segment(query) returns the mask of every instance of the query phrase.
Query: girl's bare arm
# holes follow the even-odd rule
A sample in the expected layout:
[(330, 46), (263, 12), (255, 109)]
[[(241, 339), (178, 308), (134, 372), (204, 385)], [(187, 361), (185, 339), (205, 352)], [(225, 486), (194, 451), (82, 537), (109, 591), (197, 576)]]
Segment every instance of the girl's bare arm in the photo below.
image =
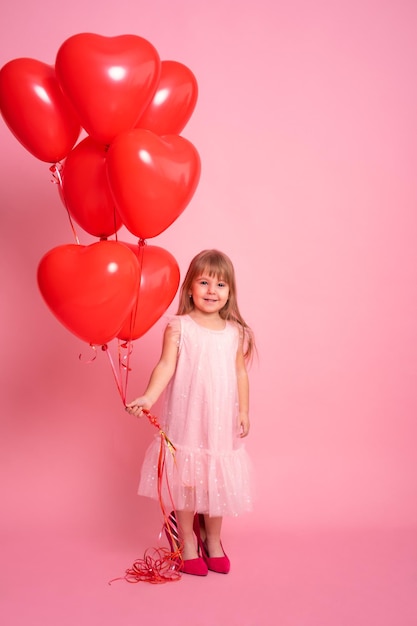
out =
[(175, 371), (178, 351), (178, 346), (175, 340), (175, 331), (168, 325), (164, 334), (162, 351), (161, 356), (151, 375), (147, 388), (143, 394), (134, 400), (127, 404), (126, 409), (132, 415), (138, 416), (142, 413), (142, 409), (150, 410), (152, 406), (158, 399), (170, 381)]

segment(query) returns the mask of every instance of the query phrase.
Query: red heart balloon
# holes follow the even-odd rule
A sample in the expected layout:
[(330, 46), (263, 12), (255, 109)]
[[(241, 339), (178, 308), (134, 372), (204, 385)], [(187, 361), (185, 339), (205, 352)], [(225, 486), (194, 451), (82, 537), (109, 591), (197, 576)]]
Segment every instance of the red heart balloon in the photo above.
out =
[(0, 108), (5, 121), (11, 131), (19, 141), (32, 155), (41, 160), (51, 163), (55, 163), (66, 157), (74, 145), (80, 133), (80, 123), (70, 102), (63, 94), (57, 81), (54, 68), (37, 60), (28, 58), (19, 58), (9, 62), (0, 70)]
[(134, 35), (125, 35), (114, 37), (105, 37), (97, 34), (81, 33), (71, 37), (62, 44), (57, 53), (55, 65), (57, 76), (63, 90), (72, 102), (87, 133), (100, 142), (108, 143), (122, 131), (133, 128), (136, 122), (151, 100), (158, 84), (161, 62), (158, 54), (153, 45), (144, 38)]
[(140, 285), (136, 300), (131, 312), (118, 335), (118, 338), (127, 341), (137, 339), (146, 333), (164, 313), (171, 303), (178, 289), (180, 277), (179, 267), (174, 257), (166, 250), (157, 246), (125, 244), (136, 254), (141, 270)]
[(107, 147), (94, 141), (91, 137), (87, 137), (76, 146), (69, 154), (65, 161), (62, 172), (62, 198), (66, 207), (76, 222), (87, 232), (94, 236), (105, 238), (115, 233), (122, 225), (121, 219), (116, 210), (112, 195), (108, 184), (106, 168), (106, 159)]
[(150, 131), (138, 129), (119, 134), (110, 147), (107, 156), (107, 170), (110, 186), (117, 209), (126, 228), (139, 238), (144, 239), (157, 236), (172, 224), (184, 210), (191, 199), (198, 184), (201, 166), (199, 155), (192, 143), (177, 135), (158, 136)]
[(63, 245), (52, 249), (41, 259), (38, 269), (38, 284), (43, 298), (54, 315), (64, 326), (81, 339), (92, 344), (102, 345), (116, 337), (131, 310), (137, 296), (139, 284), (139, 266), (137, 258), (127, 246), (115, 241), (101, 241), (87, 246), (72, 244)]
[(146, 129), (160, 135), (177, 134), (181, 132), (193, 113), (196, 104), (198, 93), (198, 87), (196, 78), (189, 68), (177, 61), (161, 61), (161, 73), (158, 86), (151, 102), (137, 123), (135, 127)]

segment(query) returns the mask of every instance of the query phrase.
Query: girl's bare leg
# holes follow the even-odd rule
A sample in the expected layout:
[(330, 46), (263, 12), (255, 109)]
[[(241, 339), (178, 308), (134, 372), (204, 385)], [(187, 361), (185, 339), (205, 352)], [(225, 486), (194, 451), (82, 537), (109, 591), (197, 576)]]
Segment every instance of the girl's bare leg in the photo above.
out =
[(222, 517), (211, 517), (207, 515), (204, 515), (205, 530), (202, 534), (202, 540), (206, 542), (208, 554), (211, 558), (218, 557), (224, 557), (224, 552), (221, 545), (221, 537)]
[(195, 535), (194, 536), (193, 527), (194, 513), (191, 511), (176, 511), (176, 515), (178, 522), (179, 535), (182, 546), (182, 559), (187, 560), (198, 558)]

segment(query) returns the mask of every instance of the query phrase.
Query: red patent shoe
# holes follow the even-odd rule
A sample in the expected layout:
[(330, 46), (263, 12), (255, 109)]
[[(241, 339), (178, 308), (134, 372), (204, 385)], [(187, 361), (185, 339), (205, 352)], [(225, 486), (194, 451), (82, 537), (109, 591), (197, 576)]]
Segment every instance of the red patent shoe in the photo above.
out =
[(164, 528), (167, 539), (168, 540), (173, 557), (172, 559), (176, 564), (178, 571), (183, 573), (200, 576), (206, 576), (208, 573), (208, 567), (204, 559), (200, 556), (193, 559), (182, 560), (179, 540), (178, 527), (175, 512), (172, 511)]
[[(196, 514), (194, 520), (194, 532), (196, 535), (199, 547), (201, 551), (202, 557), (208, 569), (209, 570), (218, 573), (227, 574), (230, 570), (230, 560), (224, 552), (224, 556), (218, 557), (210, 557), (208, 553), (206, 542), (202, 542), (200, 531), (200, 522), (199, 515)], [(223, 550), (224, 551), (222, 544), (220, 544)]]
[(208, 572), (208, 566), (205, 561), (201, 556), (197, 558), (193, 559), (181, 560), (179, 567), (179, 571), (188, 574), (200, 576), (207, 576)]
[[(214, 572), (225, 574), (229, 573), (230, 569), (230, 560), (226, 554), (220, 557), (209, 557), (206, 545), (205, 543), (202, 543), (202, 550), (203, 558), (206, 564), (208, 569)], [(222, 550), (223, 547), (221, 543)]]

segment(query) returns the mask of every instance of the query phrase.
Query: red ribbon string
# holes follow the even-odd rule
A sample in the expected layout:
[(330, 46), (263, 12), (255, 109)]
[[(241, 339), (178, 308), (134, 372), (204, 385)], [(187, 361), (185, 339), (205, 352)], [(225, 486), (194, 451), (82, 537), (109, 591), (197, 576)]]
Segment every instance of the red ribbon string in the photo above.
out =
[[(58, 162), (54, 164), (49, 168), (52, 175), (52, 182), (59, 185), (62, 191), (62, 178), (61, 174), (62, 168), (62, 164)], [(74, 226), (73, 221), (67, 206), (64, 200), (64, 195), (61, 192), (61, 198), (63, 201), (65, 207), (72, 231), (76, 244), (80, 245), (80, 242)]]
[[(175, 509), (167, 475), (166, 464), (166, 458), (167, 450), (173, 457), (175, 463), (175, 447), (161, 426), (157, 418), (147, 410), (143, 408), (143, 412), (154, 427), (158, 429), (160, 437), (160, 444), (157, 469), (157, 488), (158, 498), (163, 518), (163, 528), (170, 544), (171, 550), (164, 548), (154, 548), (146, 550), (142, 559), (137, 559), (130, 568), (126, 570), (125, 576), (113, 579), (114, 581), (124, 579), (128, 582), (138, 582), (142, 581), (157, 584), (179, 580), (182, 557), (176, 522), (170, 512)], [(100, 346), (107, 355), (119, 394), (125, 407), (128, 376), (130, 370), (129, 361), (132, 350), (131, 342), (122, 343), (118, 342), (118, 369), (116, 366), (110, 350), (107, 344)], [(165, 505), (163, 495), (164, 485), (167, 489), (170, 506), (169, 512)], [(127, 349), (126, 355), (122, 355), (122, 349)]]
[[(130, 359), (133, 349), (133, 345), (132, 341), (122, 342), (118, 341), (118, 352), (119, 374), (119, 378), (123, 390), (122, 397), (122, 402), (126, 405), (127, 388), (128, 384), (129, 372), (131, 371), (130, 364)], [(123, 350), (127, 351), (123, 355)]]
[(109, 584), (117, 580), (125, 580), (130, 583), (147, 582), (154, 584), (159, 584), (178, 581), (181, 577), (180, 568), (182, 561), (181, 549), (175, 517), (167, 511), (162, 497), (164, 480), (166, 482), (171, 506), (170, 510), (175, 509), (168, 482), (166, 470), (166, 457), (167, 449), (175, 457), (176, 448), (161, 427), (157, 418), (147, 410), (143, 409), (151, 424), (159, 430), (160, 438), (160, 446), (158, 458), (158, 497), (164, 521), (163, 528), (170, 544), (171, 550), (164, 548), (154, 548), (146, 550), (142, 559), (137, 559), (130, 568), (126, 570), (125, 576), (113, 579)]
[(120, 376), (120, 366), (118, 371), (116, 369), (114, 361), (110, 350), (107, 344), (100, 346), (106, 354), (108, 358), (118, 391), (124, 405), (126, 405), (126, 391), (122, 383)]
[[(116, 365), (108, 345), (104, 343), (101, 347), (102, 351), (105, 352), (108, 358), (118, 392), (125, 407), (126, 403), (126, 399), (129, 373), (131, 371), (130, 364), (130, 358), (132, 351), (132, 342), (120, 342), (119, 340), (118, 345), (117, 356), (118, 368)], [(125, 349), (127, 350), (126, 355), (121, 352)]]
[[(142, 408), (142, 411), (148, 418), (152, 425), (154, 425), (159, 431), (162, 441), (165, 442), (172, 454), (175, 454), (176, 448), (169, 439), (166, 434), (162, 429), (158, 421), (158, 419), (147, 410)], [(163, 446), (160, 447), (163, 449)], [(161, 458), (161, 453), (160, 456)]]
[[(86, 362), (86, 364), (90, 364), (94, 362), (97, 357), (97, 353), (96, 346), (92, 344), (90, 344), (90, 348), (91, 348), (93, 354), (92, 355)], [(79, 360), (82, 361), (83, 361), (84, 358), (82, 353), (80, 353), (79, 356)]]
[[(171, 513), (175, 508), (171, 491), (167, 476), (166, 467), (166, 454), (167, 450), (171, 453), (175, 463), (175, 456), (176, 448), (162, 429), (156, 417), (144, 408), (143, 411), (151, 423), (159, 430), (160, 438), (160, 445), (158, 458), (157, 483), (158, 498), (164, 522), (164, 529), (171, 547), (171, 551), (169, 555), (170, 560), (176, 561), (179, 567), (182, 560), (181, 549), (178, 534), (178, 529)], [(164, 480), (167, 489), (170, 503), (169, 512), (164, 504), (163, 491)]]
[(138, 250), (136, 254), (138, 260), (140, 277), (139, 285), (136, 300), (130, 315), (130, 321), (129, 336), (132, 337), (134, 336), (134, 327), (137, 316), (140, 308), (141, 294), (142, 273), (143, 267), (144, 248), (146, 245), (146, 241), (143, 239), (138, 239)]

